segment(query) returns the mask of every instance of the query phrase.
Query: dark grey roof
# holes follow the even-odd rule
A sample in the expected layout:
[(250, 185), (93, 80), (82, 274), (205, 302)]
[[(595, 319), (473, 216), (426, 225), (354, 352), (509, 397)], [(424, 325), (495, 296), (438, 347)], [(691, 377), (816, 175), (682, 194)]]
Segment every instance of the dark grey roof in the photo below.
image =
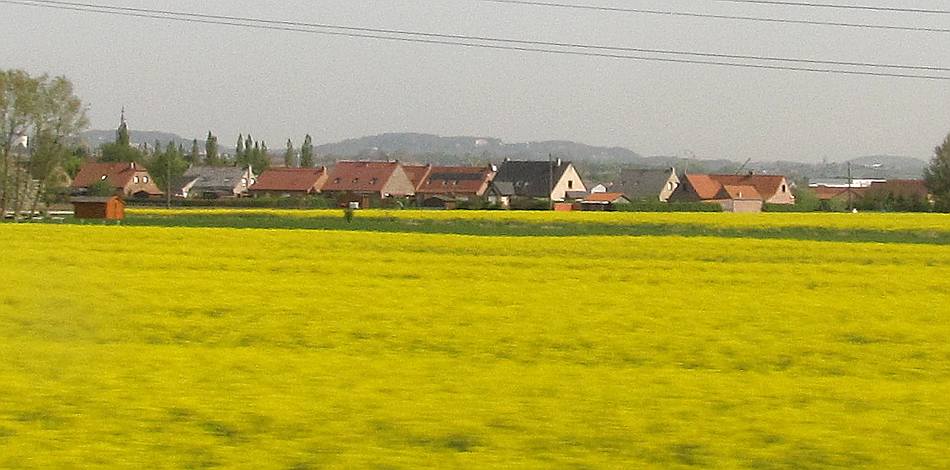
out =
[(491, 185), (490, 191), (493, 191), (502, 196), (511, 196), (515, 195), (515, 191), (513, 183), (509, 182), (505, 182), (493, 181)]
[(551, 174), (553, 169), (554, 180), (558, 181), (570, 166), (571, 162), (527, 161), (508, 161), (502, 163), (495, 178), (495, 183), (512, 183), (515, 195), (519, 196), (543, 198), (550, 197), (551, 189)]
[(660, 195), (673, 173), (673, 169), (622, 169), (621, 173), (620, 186), (612, 189), (614, 191), (623, 192), (630, 200), (659, 198)]
[(183, 181), (182, 186), (196, 179), (198, 181), (192, 186), (191, 191), (232, 190), (239, 184), (244, 176), (246, 169), (242, 167), (191, 167), (185, 173), (182, 178)]

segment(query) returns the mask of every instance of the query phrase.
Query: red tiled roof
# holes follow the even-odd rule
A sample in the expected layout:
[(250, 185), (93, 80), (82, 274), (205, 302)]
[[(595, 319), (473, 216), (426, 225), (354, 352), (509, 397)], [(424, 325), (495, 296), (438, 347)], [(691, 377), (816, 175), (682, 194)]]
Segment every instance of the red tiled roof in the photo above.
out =
[(403, 165), (403, 169), (406, 173), (416, 190), (418, 191), (420, 187), (425, 181), (432, 169), (432, 165)]
[(755, 187), (747, 185), (741, 185), (737, 186), (731, 185), (724, 185), (722, 191), (723, 199), (744, 200), (762, 200), (762, 197)]
[(417, 187), (417, 194), (466, 194), (480, 196), (484, 194), (495, 173), (491, 167), (442, 166), (432, 167), (425, 179)]
[(689, 185), (701, 200), (715, 200), (722, 189), (722, 185), (709, 175), (701, 174), (686, 174), (685, 178)]
[(400, 162), (368, 161), (339, 161), (329, 171), (328, 179), (324, 187), (324, 191), (381, 192), (394, 173), (400, 166)]
[(317, 186), (326, 173), (326, 168), (275, 168), (266, 170), (257, 178), (257, 182), (249, 189), (252, 191), (275, 191), (308, 192), (321, 189)]
[(881, 195), (889, 195), (894, 197), (913, 198), (917, 198), (924, 199), (928, 198), (930, 193), (924, 180), (889, 180), (885, 182), (873, 182), (866, 192), (870, 194)]
[(785, 184), (786, 180), (784, 176), (776, 175), (721, 175), (715, 174), (708, 176), (723, 186), (750, 186), (754, 187), (761, 197), (761, 199), (768, 200), (774, 197), (780, 190), (782, 184)]
[(136, 168), (135, 164), (126, 162), (120, 163), (96, 163), (90, 162), (83, 165), (71, 185), (72, 188), (86, 188), (93, 185), (102, 180), (105, 179), (113, 186), (117, 188), (125, 188), (138, 170), (143, 172), (144, 168)]
[(623, 193), (613, 192), (609, 192), (607, 193), (595, 193), (591, 194), (585, 198), (583, 202), (602, 203), (613, 203), (620, 199), (626, 198)]
[[(819, 200), (827, 201), (839, 198), (847, 198), (848, 196), (849, 188), (843, 187), (833, 187), (819, 186), (811, 188), (811, 189)], [(851, 188), (850, 191), (853, 197), (860, 198), (863, 196), (867, 189), (868, 188)]]
[[(780, 191), (783, 184), (787, 184), (784, 176), (776, 175), (728, 175), (706, 174), (686, 174), (685, 179), (701, 200), (712, 200), (729, 198), (736, 199), (741, 189), (742, 195), (741, 199), (747, 199), (751, 198), (762, 200), (768, 200), (772, 198)], [(752, 195), (748, 189), (752, 189)]]

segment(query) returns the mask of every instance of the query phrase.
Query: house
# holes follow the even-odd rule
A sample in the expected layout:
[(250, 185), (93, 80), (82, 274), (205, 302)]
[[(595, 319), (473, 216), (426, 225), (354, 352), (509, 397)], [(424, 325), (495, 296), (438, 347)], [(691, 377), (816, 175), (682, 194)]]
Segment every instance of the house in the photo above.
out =
[(514, 197), (515, 193), (513, 184), (509, 182), (499, 182), (493, 180), (489, 185), (485, 195), (486, 198), (489, 203), (502, 208), (506, 209), (510, 208), (511, 198)]
[(771, 175), (727, 175), (687, 174), (683, 178), (679, 187), (670, 198), (671, 201), (684, 201), (717, 203), (721, 205), (725, 211), (736, 212), (759, 212), (766, 203), (773, 204), (795, 204), (795, 199), (791, 192), (790, 186), (785, 176)]
[(671, 197), (669, 201), (682, 201), (716, 203), (722, 206), (723, 210), (729, 212), (760, 212), (764, 204), (761, 193), (752, 185), (730, 184), (725, 185), (719, 182), (714, 175), (696, 174), (688, 174), (683, 177), (680, 186)]
[(824, 210), (829, 210), (836, 206), (842, 207), (846, 207), (853, 204), (862, 199), (867, 189), (866, 187), (839, 187), (817, 186), (811, 188)]
[(417, 193), (419, 188), (423, 184), (431, 171), (433, 167), (429, 164), (425, 165), (410, 165), (404, 164), (402, 166), (413, 185)]
[(249, 188), (257, 182), (250, 167), (218, 167), (194, 166), (189, 168), (175, 186), (175, 195), (184, 198), (196, 198), (211, 199), (246, 196), (249, 192)]
[(458, 200), (469, 200), (485, 196), (496, 173), (493, 167), (489, 166), (479, 167), (457, 166), (430, 166), (425, 177), (416, 188), (416, 196), (423, 198), (435, 195), (444, 196)]
[(400, 163), (396, 161), (339, 161), (329, 171), (328, 179), (322, 191), (337, 199), (341, 204), (353, 202), (358, 202), (365, 208), (374, 201), (390, 198), (397, 198), (415, 195), (415, 186)]
[(324, 166), (319, 168), (275, 168), (266, 170), (258, 177), (256, 182), (249, 189), (249, 193), (255, 197), (300, 197), (320, 193), (328, 179), (327, 170)]
[(77, 219), (94, 219), (117, 220), (123, 220), (124, 216), (125, 204), (119, 196), (107, 196), (105, 197), (74, 197), (69, 200), (74, 205), (74, 217)]
[(872, 198), (889, 197), (893, 199), (898, 199), (928, 201), (932, 198), (929, 189), (924, 180), (896, 179), (883, 182), (874, 182), (869, 185), (865, 192), (865, 197)]
[(101, 181), (105, 181), (115, 189), (116, 194), (125, 197), (145, 198), (158, 197), (164, 194), (158, 187), (145, 168), (133, 162), (113, 163), (100, 163), (90, 162), (84, 164), (70, 186), (73, 193), (84, 194), (91, 186), (95, 185)]
[(667, 202), (681, 183), (674, 168), (662, 169), (631, 169), (627, 168), (621, 170), (620, 186), (615, 190), (622, 193), (631, 200), (654, 201)]
[(589, 190), (590, 194), (611, 192), (612, 187), (613, 189), (614, 183), (612, 182), (608, 182), (604, 183), (598, 183), (593, 185)]
[(513, 187), (516, 196), (527, 198), (542, 198), (557, 201), (565, 201), (568, 192), (587, 193), (586, 186), (572, 163), (558, 159), (554, 161), (521, 161), (505, 160), (499, 168), (494, 181), (501, 183), (510, 183)]
[(622, 193), (614, 192), (604, 192), (602, 193), (593, 193), (581, 201), (582, 208), (586, 211), (611, 211), (615, 209), (615, 205), (620, 204), (628, 204), (632, 201)]

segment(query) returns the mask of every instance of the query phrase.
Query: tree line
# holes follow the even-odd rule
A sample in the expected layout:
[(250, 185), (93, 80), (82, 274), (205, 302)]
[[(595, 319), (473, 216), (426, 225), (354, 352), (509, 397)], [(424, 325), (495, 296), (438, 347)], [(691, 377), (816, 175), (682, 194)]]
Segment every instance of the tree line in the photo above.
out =
[[(175, 142), (132, 145), (127, 124), (123, 116), (114, 142), (102, 145), (95, 154), (79, 139), (79, 133), (89, 125), (84, 103), (76, 96), (72, 83), (63, 76), (53, 77), (46, 74), (35, 76), (21, 70), (0, 70), (0, 218), (4, 218), (11, 210), (16, 216), (26, 211), (33, 214), (41, 201), (47, 206), (58, 196), (64, 193), (84, 162), (94, 160), (105, 162), (136, 162), (146, 166), (161, 189), (168, 192), (172, 183), (192, 165), (219, 166), (250, 166), (256, 171), (263, 171), (270, 166), (270, 152), (265, 141), (255, 141), (249, 134), (237, 136), (235, 155), (224, 155), (219, 148), (218, 137), (208, 131), (202, 155), (200, 142), (194, 138), (190, 150)], [(934, 196), (937, 210), (950, 212), (950, 134), (937, 148), (924, 176), (929, 189)], [(288, 167), (314, 167), (315, 160), (312, 136), (306, 135), (298, 149), (289, 138), (283, 156), (283, 164)]]

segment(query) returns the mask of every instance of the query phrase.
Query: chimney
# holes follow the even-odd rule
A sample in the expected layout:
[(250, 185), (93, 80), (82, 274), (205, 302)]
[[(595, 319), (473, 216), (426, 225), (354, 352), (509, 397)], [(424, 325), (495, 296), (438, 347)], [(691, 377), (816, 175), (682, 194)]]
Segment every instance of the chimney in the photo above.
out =
[(557, 158), (556, 161), (556, 167), (560, 167), (562, 164), (562, 160), (561, 158)]
[(134, 160), (133, 162), (130, 162), (130, 167), (133, 171), (134, 170), (136, 169)]

